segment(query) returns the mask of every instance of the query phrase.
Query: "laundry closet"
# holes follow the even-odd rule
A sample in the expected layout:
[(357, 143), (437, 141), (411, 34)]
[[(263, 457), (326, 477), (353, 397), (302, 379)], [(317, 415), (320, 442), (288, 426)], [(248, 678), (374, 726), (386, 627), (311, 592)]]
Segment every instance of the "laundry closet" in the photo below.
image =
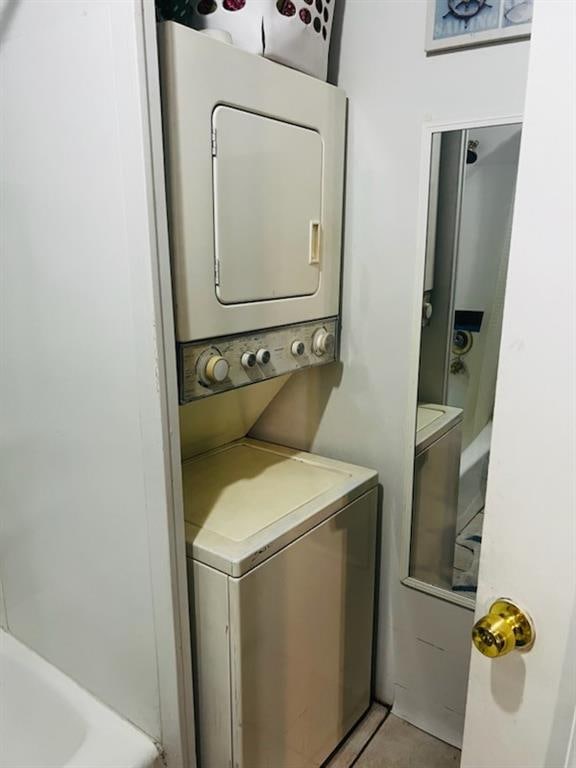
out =
[(290, 376), (308, 368), (334, 364), (338, 360), (346, 118), (346, 95), (340, 89), (172, 21), (158, 26), (179, 388), (183, 492), (199, 761), (202, 768), (321, 765), (367, 710), (371, 702), (377, 511), (377, 472), (249, 437), (250, 428)]

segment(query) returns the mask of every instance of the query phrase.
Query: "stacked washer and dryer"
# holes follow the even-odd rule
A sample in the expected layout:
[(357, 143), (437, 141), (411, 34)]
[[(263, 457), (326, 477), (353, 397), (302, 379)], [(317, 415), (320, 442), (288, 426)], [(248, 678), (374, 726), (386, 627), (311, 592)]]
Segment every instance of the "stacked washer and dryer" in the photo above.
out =
[[(290, 374), (336, 361), (338, 347), (346, 98), (341, 90), (170, 21), (159, 25), (181, 419), (206, 439), (183, 436), (183, 480), (200, 768), (314, 768), (322, 764), (370, 705), (376, 532), (377, 476), (374, 471), (245, 437), (252, 424), (239, 411), (257, 415)], [(260, 397), (260, 408), (247, 407)]]

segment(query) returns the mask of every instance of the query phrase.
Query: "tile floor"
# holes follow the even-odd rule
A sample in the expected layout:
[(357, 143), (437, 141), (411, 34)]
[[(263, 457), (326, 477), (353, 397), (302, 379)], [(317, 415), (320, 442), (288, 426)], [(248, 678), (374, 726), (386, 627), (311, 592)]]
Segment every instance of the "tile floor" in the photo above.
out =
[(353, 764), (353, 768), (458, 768), (460, 761), (460, 750), (445, 743), (409, 724), (393, 715), (389, 715), (374, 735), (364, 750)]

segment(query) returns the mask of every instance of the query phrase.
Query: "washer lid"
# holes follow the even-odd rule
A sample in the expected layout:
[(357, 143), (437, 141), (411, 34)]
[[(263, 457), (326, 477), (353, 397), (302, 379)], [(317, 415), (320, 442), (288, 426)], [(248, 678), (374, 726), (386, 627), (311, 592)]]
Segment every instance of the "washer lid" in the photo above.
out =
[(252, 440), (242, 440), (185, 462), (182, 466), (186, 530), (189, 555), (231, 575), (239, 576), (284, 546), (375, 484), (377, 477), (374, 471)]
[(419, 432), (444, 415), (444, 410), (441, 408), (428, 405), (420, 405), (419, 403), (417, 410), (417, 432)]
[(463, 410), (459, 408), (447, 405), (437, 404), (419, 403), (417, 407), (417, 427), (415, 445), (417, 453), (421, 453), (458, 423), (462, 421), (463, 415)]

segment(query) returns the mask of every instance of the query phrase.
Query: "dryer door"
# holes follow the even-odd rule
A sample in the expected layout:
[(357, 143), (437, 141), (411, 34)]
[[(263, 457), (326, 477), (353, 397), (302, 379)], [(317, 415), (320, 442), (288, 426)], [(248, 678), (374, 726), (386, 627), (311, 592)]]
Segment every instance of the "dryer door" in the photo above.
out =
[(227, 106), (218, 106), (213, 113), (214, 146), (213, 150), (214, 198), (215, 272), (216, 294), (222, 304), (249, 303), (314, 294), (319, 289), (321, 262), (322, 140), (316, 131)]

